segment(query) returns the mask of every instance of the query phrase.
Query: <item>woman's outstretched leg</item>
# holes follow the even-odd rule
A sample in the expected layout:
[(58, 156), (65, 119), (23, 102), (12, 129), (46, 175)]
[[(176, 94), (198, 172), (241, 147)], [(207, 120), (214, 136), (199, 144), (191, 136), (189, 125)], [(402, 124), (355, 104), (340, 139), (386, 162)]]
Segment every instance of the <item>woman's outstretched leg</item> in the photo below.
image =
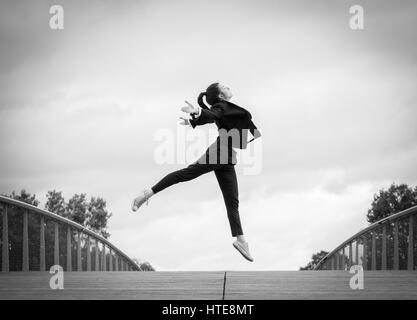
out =
[(185, 168), (169, 173), (156, 184), (151, 188), (155, 194), (174, 184), (191, 180), (196, 178), (201, 175), (209, 172), (214, 170), (215, 166), (208, 164), (203, 164), (193, 163)]
[(208, 164), (201, 164), (194, 162), (185, 168), (172, 172), (168, 174), (152, 187), (148, 189), (143, 190), (141, 194), (133, 200), (132, 205), (132, 210), (135, 211), (144, 203), (148, 203), (149, 198), (155, 194), (174, 184), (181, 182), (188, 181), (196, 178), (201, 175), (211, 171), (215, 170), (218, 165)]

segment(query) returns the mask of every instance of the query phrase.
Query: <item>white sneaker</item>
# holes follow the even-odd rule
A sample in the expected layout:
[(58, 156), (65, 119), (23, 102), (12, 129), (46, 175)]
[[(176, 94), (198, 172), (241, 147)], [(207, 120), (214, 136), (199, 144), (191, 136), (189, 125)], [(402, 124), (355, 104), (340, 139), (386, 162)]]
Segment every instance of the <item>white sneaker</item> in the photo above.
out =
[(233, 245), (243, 256), (243, 257), (249, 261), (253, 262), (254, 260), (251, 255), (249, 251), (248, 243), (247, 242), (243, 243), (237, 240), (236, 239), (233, 243)]
[(139, 196), (135, 198), (132, 202), (131, 208), (134, 212), (138, 210), (141, 205), (146, 202), (146, 205), (148, 205), (148, 202), (151, 195), (150, 191), (148, 189), (144, 189)]

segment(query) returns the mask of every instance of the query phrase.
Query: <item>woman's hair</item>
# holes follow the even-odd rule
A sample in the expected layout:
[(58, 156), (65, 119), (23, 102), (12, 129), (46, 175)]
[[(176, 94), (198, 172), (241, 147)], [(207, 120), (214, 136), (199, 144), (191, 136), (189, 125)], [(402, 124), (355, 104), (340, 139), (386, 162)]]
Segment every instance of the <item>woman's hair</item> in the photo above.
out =
[(203, 101), (203, 97), (205, 94), (207, 103), (212, 106), (216, 103), (222, 101), (219, 97), (220, 92), (219, 87), (219, 83), (213, 83), (207, 88), (205, 92), (200, 93), (198, 100), (199, 105), (203, 108), (207, 108)]

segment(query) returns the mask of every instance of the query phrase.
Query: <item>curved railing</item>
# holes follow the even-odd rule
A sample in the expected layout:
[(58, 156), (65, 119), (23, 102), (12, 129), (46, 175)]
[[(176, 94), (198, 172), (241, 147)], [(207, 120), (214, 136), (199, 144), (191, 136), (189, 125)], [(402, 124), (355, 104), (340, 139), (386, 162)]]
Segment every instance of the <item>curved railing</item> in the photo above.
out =
[(415, 206), (377, 221), (348, 239), (328, 254), (316, 265), (315, 270), (347, 270), (353, 265), (362, 265), (364, 270), (417, 270), (417, 206)]
[(5, 197), (0, 195), (0, 245), (1, 249), (0, 262), (2, 272), (15, 271), (42, 271), (49, 270), (51, 266), (58, 265), (62, 267), (64, 271), (139, 271), (140, 267), (125, 254), (104, 238), (96, 233), (87, 229), (81, 225), (63, 217), (20, 201)]

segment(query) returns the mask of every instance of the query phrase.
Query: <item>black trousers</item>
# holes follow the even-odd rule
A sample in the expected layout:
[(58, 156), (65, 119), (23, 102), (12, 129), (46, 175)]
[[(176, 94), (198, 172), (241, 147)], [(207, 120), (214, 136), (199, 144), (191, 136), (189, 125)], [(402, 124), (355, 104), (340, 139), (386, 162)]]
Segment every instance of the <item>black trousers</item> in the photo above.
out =
[(227, 214), (231, 230), (232, 236), (243, 235), (239, 213), (238, 184), (234, 164), (202, 164), (195, 162), (185, 168), (169, 173), (151, 188), (155, 194), (172, 185), (181, 182), (192, 180), (203, 174), (214, 171), (224, 198), (225, 205), (227, 210)]

